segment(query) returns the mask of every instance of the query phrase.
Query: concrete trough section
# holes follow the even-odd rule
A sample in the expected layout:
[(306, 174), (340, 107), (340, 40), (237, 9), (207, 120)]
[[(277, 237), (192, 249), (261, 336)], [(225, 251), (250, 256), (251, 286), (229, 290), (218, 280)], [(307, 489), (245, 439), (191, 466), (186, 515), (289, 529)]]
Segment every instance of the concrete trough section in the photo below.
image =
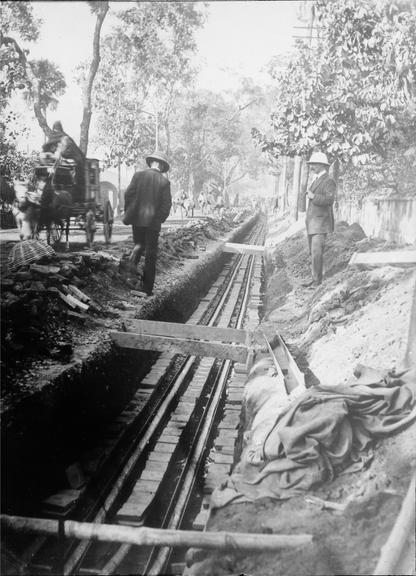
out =
[[(105, 427), (119, 412), (135, 391), (137, 384), (146, 373), (157, 356), (157, 352), (148, 351), (126, 352), (117, 348), (111, 341), (107, 331), (103, 327), (103, 337), (100, 344), (80, 352), (76, 360), (42, 374), (35, 388), (12, 405), (3, 408), (1, 425), (3, 442), (2, 459), (2, 510), (6, 513), (30, 512), (31, 503), (36, 502), (50, 494), (54, 486), (61, 486), (68, 483), (65, 471), (69, 464), (77, 461), (80, 453), (88, 448), (88, 442), (96, 440)], [(200, 256), (175, 285), (156, 297), (148, 300), (136, 310), (135, 316), (139, 319), (185, 322), (230, 257), (223, 252), (224, 238), (214, 244), (211, 250)], [(257, 215), (247, 220), (232, 232), (226, 241), (240, 242), (257, 221)]]

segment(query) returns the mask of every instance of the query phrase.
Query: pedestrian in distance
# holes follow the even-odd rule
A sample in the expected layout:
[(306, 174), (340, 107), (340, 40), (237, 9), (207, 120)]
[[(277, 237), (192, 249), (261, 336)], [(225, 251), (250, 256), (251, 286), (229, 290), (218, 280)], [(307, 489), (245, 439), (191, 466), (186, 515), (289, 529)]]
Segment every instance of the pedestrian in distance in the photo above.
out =
[(96, 207), (95, 202), (91, 202), (88, 207), (88, 212), (87, 210), (85, 218), (85, 222), (86, 242), (91, 250), (93, 246), (94, 237), (97, 229), (96, 222)]
[(312, 154), (308, 163), (312, 177), (307, 190), (308, 206), (306, 216), (306, 227), (308, 238), (309, 250), (311, 257), (311, 265), (312, 279), (302, 285), (309, 287), (320, 285), (322, 283), (323, 271), (323, 258), (326, 236), (334, 230), (334, 222), (333, 205), (335, 197), (336, 187), (336, 183), (328, 174), (329, 163), (326, 154), (320, 152), (316, 152)]
[(130, 258), (130, 270), (137, 275), (137, 268), (143, 253), (145, 256), (144, 271), (140, 290), (150, 297), (153, 291), (156, 269), (158, 239), (162, 224), (169, 215), (172, 203), (170, 187), (170, 182), (165, 175), (170, 167), (166, 156), (160, 152), (155, 152), (146, 158), (146, 162), (149, 168), (135, 173), (125, 193), (125, 211), (123, 223), (132, 227), (134, 246)]

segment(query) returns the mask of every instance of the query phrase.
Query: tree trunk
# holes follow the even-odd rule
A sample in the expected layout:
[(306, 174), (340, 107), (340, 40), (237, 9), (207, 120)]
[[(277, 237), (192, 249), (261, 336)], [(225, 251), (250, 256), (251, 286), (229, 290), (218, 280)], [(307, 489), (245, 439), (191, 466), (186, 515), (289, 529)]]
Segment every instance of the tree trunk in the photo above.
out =
[(295, 156), (294, 161), (293, 181), (292, 186), (292, 211), (291, 209), (293, 220), (297, 222), (298, 216), (298, 208), (300, 185), (301, 171), (302, 161), (300, 156)]
[(40, 92), (39, 81), (32, 69), (31, 65), (28, 61), (25, 53), (14, 38), (2, 36), (1, 43), (5, 45), (12, 45), (18, 54), (20, 62), (26, 71), (27, 78), (31, 84), (30, 90), (33, 101), (33, 107), (34, 113), (39, 125), (47, 138), (53, 131), (49, 126), (40, 104)]
[(301, 213), (306, 211), (306, 199), (307, 185), (309, 173), (309, 167), (304, 158), (302, 162), (301, 178), (300, 189), (298, 209)]
[(100, 61), (100, 37), (102, 25), (109, 8), (108, 1), (102, 1), (99, 6), (96, 12), (97, 18), (94, 32), (93, 45), (93, 55), (83, 93), (83, 116), (81, 124), (80, 137), (80, 150), (87, 156), (90, 123), (92, 114), (91, 101), (92, 90), (94, 79), (98, 69)]
[(285, 210), (286, 206), (285, 198), (287, 174), (287, 164), (288, 158), (285, 156), (281, 157), (282, 167), (280, 175), (279, 186), (279, 203), (283, 211)]

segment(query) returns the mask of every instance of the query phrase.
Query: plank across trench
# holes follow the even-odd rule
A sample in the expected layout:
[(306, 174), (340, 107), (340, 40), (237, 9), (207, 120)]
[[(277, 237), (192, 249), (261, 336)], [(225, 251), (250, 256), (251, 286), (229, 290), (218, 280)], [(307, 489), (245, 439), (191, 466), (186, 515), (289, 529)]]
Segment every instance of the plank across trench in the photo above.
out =
[(250, 341), (250, 335), (247, 331), (225, 328), (199, 326), (174, 323), (147, 321), (131, 321), (125, 325), (127, 329), (134, 330), (129, 332), (111, 331), (110, 336), (114, 343), (121, 348), (125, 348), (168, 352), (174, 354), (184, 354), (207, 357), (213, 357), (221, 359), (229, 359), (235, 362), (244, 363), (248, 359), (249, 347), (245, 344)]
[(225, 328), (168, 322), (145, 320), (129, 320), (124, 323), (127, 331), (139, 334), (145, 334), (186, 338), (191, 338), (201, 340), (242, 343), (247, 344), (252, 334), (244, 329)]

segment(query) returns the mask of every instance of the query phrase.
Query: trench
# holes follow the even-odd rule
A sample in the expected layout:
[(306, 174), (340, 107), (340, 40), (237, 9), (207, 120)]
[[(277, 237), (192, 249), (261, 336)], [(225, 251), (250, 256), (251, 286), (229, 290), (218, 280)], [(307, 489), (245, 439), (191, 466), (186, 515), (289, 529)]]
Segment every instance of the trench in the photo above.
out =
[[(42, 387), (41, 393), (25, 398), (14, 412), (4, 414), (2, 421), (3, 446), (2, 455), (2, 480), (1, 495), (3, 512), (11, 514), (39, 514), (38, 503), (57, 488), (67, 484), (65, 469), (79, 458), (79, 453), (95, 446), (106, 428), (133, 396), (141, 381), (157, 358), (159, 353), (140, 351), (118, 351), (106, 338), (102, 343), (79, 364), (65, 371)], [(213, 252), (205, 255), (189, 275), (185, 277), (165, 295), (139, 310), (136, 317), (141, 319), (170, 321), (182, 323), (187, 321), (212, 282), (216, 279), (231, 256), (218, 247)], [(231, 234), (227, 241), (238, 242), (250, 231), (257, 221), (257, 215), (245, 222)]]

